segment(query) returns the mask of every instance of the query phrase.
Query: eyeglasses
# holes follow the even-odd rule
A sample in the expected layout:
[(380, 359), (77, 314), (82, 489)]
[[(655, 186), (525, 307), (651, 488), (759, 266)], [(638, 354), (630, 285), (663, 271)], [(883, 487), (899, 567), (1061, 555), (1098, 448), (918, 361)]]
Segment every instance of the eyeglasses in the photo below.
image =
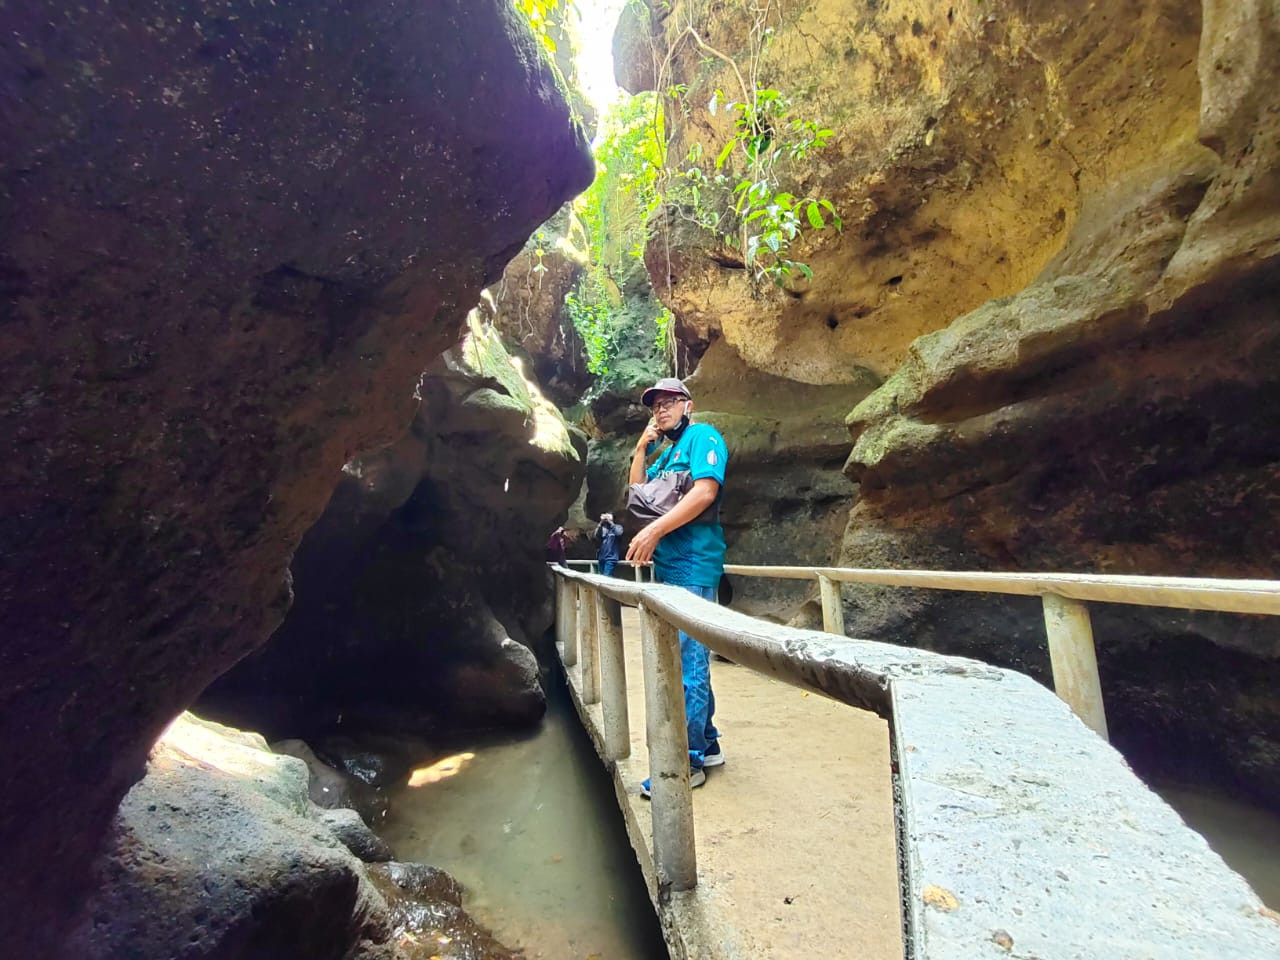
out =
[(687, 398), (674, 396), (656, 400), (652, 405), (652, 409), (656, 412), (663, 412), (678, 404), (686, 402)]

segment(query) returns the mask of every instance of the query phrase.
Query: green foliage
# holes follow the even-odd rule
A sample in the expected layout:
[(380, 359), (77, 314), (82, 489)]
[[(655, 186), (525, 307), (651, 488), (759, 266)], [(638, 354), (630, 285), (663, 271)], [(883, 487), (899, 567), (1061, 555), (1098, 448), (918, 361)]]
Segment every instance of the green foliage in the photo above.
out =
[(812, 279), (812, 269), (791, 257), (792, 244), (807, 230), (842, 229), (843, 223), (830, 199), (802, 194), (792, 184), (804, 182), (804, 165), (811, 154), (826, 147), (835, 133), (815, 120), (804, 118), (784, 91), (760, 85), (764, 55), (776, 37), (774, 22), (781, 23), (781, 7), (770, 3), (744, 4), (745, 45), (735, 58), (710, 45), (696, 28), (694, 12), (688, 12), (688, 23), (675, 32), (659, 68), (656, 87), (677, 103), (682, 117), (691, 118), (690, 84), (675, 81), (670, 72), (680, 46), (687, 43), (697, 47), (703, 72), (719, 64), (729, 66), (741, 97), (732, 101), (717, 89), (707, 105), (713, 117), (723, 113), (733, 118), (729, 139), (712, 147), (713, 163), (703, 157), (703, 143), (695, 141), (680, 165), (664, 166), (659, 182), (669, 216), (690, 221), (715, 235), (720, 242), (739, 251), (754, 281), (768, 278), (779, 286), (797, 273)]
[(623, 255), (642, 260), (648, 218), (661, 204), (659, 180), (664, 171), (666, 145), (662, 102), (651, 93), (628, 98), (620, 98), (602, 118), (595, 148), (597, 178), (578, 201), (577, 212), (587, 232), (590, 260), (610, 271), (623, 269)]
[(575, 203), (575, 211), (587, 237), (588, 266), (572, 292), (566, 296), (566, 311), (584, 344), (587, 369), (601, 378), (614, 374), (625, 357), (637, 359), (666, 356), (666, 335), (660, 336), (661, 346), (654, 343), (655, 304), (637, 292), (641, 285), (648, 219), (663, 203), (659, 186), (666, 149), (661, 99), (651, 93), (619, 98), (601, 120), (595, 148), (597, 175), (595, 181)]
[(563, 18), (574, 0), (514, 0), (514, 7), (524, 15), (536, 37), (549, 54), (556, 54), (557, 45), (551, 33), (557, 28), (557, 17)]
[[(830, 200), (806, 195), (799, 196), (781, 187), (784, 175), (814, 152), (827, 147), (834, 131), (794, 115), (792, 102), (776, 88), (754, 89), (748, 101), (729, 101), (721, 90), (716, 90), (708, 106), (713, 117), (721, 109), (734, 117), (732, 137), (722, 146), (714, 162), (712, 182), (722, 186), (731, 181), (721, 170), (737, 165), (741, 170), (732, 187), (733, 230), (721, 231), (725, 242), (742, 250), (744, 261), (757, 278), (767, 277), (779, 285), (797, 273), (812, 279), (812, 268), (789, 257), (791, 245), (805, 229), (820, 230), (830, 226), (839, 231), (844, 224)], [(706, 182), (708, 176), (696, 167), (695, 181)], [(719, 228), (722, 219), (717, 215), (712, 228)], [(684, 175), (689, 180), (693, 170)]]
[(565, 299), (566, 311), (583, 342), (586, 353), (586, 363), (588, 371), (598, 376), (607, 375), (618, 351), (620, 332), (617, 313), (606, 285), (597, 271), (588, 270), (580, 279), (574, 289), (567, 294)]
[(671, 350), (674, 344), (674, 315), (669, 308), (663, 307), (655, 319), (656, 331), (654, 346), (665, 355)]

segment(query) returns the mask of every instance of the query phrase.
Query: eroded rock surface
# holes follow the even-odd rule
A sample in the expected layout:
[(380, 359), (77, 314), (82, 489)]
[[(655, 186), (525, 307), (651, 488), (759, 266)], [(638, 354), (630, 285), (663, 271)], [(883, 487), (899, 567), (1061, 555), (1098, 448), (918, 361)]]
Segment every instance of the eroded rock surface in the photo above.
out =
[(582, 340), (565, 310), (565, 297), (577, 281), (586, 263), (581, 229), (567, 204), (549, 221), (541, 226), (506, 268), (499, 283), (491, 288), (493, 324), (510, 348), (528, 360), (528, 373), (559, 407), (572, 406), (594, 379), (586, 367)]
[[(1095, 189), (1082, 203), (1069, 240), (1036, 281), (1013, 297), (994, 301), (913, 343), (905, 364), (849, 417), (856, 439), (847, 472), (862, 485), (842, 551), (849, 564), (1273, 578), (1280, 539), (1280, 324), (1280, 200), (1274, 160), (1243, 144), (1274, 141), (1278, 54), (1252, 55), (1252, 35), (1274, 35), (1275, 21), (1246, 5), (1230, 15), (1209, 4), (1201, 59), (1203, 140), (1221, 152), (1216, 158), (1194, 148), (1162, 151), (1147, 168)], [(1280, 794), (1280, 703), (1272, 692), (1280, 678), (1280, 625), (1272, 620), (1096, 606), (1093, 617), (1112, 736), (1144, 768), (1240, 785), (1272, 805)], [(1036, 602), (857, 589), (847, 629), (875, 637), (906, 633), (930, 647), (979, 655), (1047, 677), (1047, 659)]]
[[(869, 3), (862, 0), (807, 0), (775, 8), (757, 24), (750, 8), (679, 1), (669, 5), (650, 4), (659, 62), (674, 49), (669, 75), (655, 76), (641, 16), (624, 19), (616, 47), (635, 61), (619, 71), (630, 83), (687, 84), (679, 110), (668, 108), (669, 161), (682, 169), (696, 147), (706, 174), (733, 130), (728, 110), (709, 111), (714, 90), (740, 102), (745, 96), (738, 78), (717, 53), (738, 62), (741, 74), (794, 100), (796, 115), (834, 130), (833, 146), (780, 170), (783, 190), (831, 200), (844, 219), (844, 231), (820, 230), (792, 251), (815, 270), (812, 282), (799, 279), (785, 291), (751, 285), (738, 255), (674, 209), (645, 251), (656, 288), (676, 314), (684, 341), (706, 345), (721, 333), (755, 369), (812, 383), (856, 382), (864, 369), (883, 379), (901, 362), (911, 341), (994, 297), (1012, 294), (1030, 282), (1061, 247), (1080, 211), (1080, 200), (1165, 152), (1195, 143), (1198, 100), (1196, 53), (1201, 32), (1198, 7), (1174, 0), (1133, 0), (1090, 8), (1086, 16), (1068, 0), (1028, 5), (1010, 0)], [(708, 209), (726, 203), (707, 188), (701, 201)], [(730, 161), (728, 190), (741, 174)]]
[[(720, 54), (796, 102), (796, 114), (834, 129), (833, 146), (780, 171), (797, 195), (829, 197), (846, 220), (844, 232), (819, 231), (793, 250), (816, 274), (779, 290), (751, 288), (740, 263), (674, 201), (645, 251), (656, 288), (676, 313), (679, 335), (713, 361), (721, 337), (752, 370), (817, 384), (886, 379), (848, 418), (855, 442), (846, 470), (852, 508), (838, 559), (848, 566), (1046, 570), (1273, 578), (1277, 570), (1280, 506), (1280, 339), (1280, 21), (1274, 4), (1139, 0), (1085, 8), (1069, 3), (812, 0), (791, 5), (762, 25), (742, 6), (679, 2), (626, 18), (614, 46), (633, 55), (620, 74), (633, 88), (687, 84), (680, 110), (668, 110), (675, 164), (700, 147), (704, 168), (729, 136), (728, 119), (707, 109), (716, 88), (740, 100), (739, 81)], [(1243, 786), (1273, 805), (1280, 789), (1280, 636), (1273, 620), (1099, 607), (1093, 611), (1109, 718), (1116, 742), (1145, 768)], [(846, 587), (848, 632), (982, 657), (1048, 679), (1039, 603), (982, 596)], [(674, 49), (668, 76), (646, 54)]]
[(458, 338), (463, 316), (536, 226), (591, 179), (586, 145), (529, 35), (503, 0), (248, 3), (145, 0), (134, 4), (8, 4), (0, 55), (5, 107), (0, 116), (0, 290), (4, 367), (0, 385), (4, 564), (0, 581), (9, 633), (0, 656), (0, 719), (7, 758), (0, 776), (0, 939), (13, 955), (48, 956), (87, 877), (87, 862), (160, 731), (212, 678), (267, 638), (288, 606), (288, 560), (352, 454), (394, 440), (414, 415), (413, 384), (430, 361)]
[(476, 312), (467, 339), (430, 368), (420, 383), (421, 407), (410, 431), (396, 443), (348, 463), (328, 508), (303, 541), (293, 564), (296, 604), (269, 643), (216, 682), (200, 702), (219, 716), (263, 727), (274, 735), (316, 736), (342, 730), (415, 731), (429, 735), (460, 728), (528, 725), (541, 717), (546, 704), (532, 648), (550, 623), (549, 593), (542, 553), (546, 533), (560, 523), (581, 482), (586, 440), (568, 428), (554, 406), (516, 368), (493, 328)]

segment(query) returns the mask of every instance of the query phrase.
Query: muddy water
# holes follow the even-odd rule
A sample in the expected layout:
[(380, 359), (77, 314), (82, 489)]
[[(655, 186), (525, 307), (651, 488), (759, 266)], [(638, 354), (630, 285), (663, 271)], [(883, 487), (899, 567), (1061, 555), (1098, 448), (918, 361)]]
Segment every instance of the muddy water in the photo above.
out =
[(465, 908), (509, 946), (523, 948), (530, 960), (655, 960), (668, 957), (604, 769), (573, 714), (565, 690), (552, 682), (547, 716), (537, 734), (520, 740), (487, 738), (458, 742), (440, 762), (417, 771), (410, 785), (391, 793), (391, 814), (380, 832), (401, 860), (427, 862), (451, 872), (466, 888)]
[(1225, 794), (1204, 789), (1155, 782), (1152, 787), (1183, 819), (1190, 827), (1200, 833), (1229, 866), (1244, 877), (1267, 905), (1280, 910), (1280, 816), (1257, 807), (1234, 799)]

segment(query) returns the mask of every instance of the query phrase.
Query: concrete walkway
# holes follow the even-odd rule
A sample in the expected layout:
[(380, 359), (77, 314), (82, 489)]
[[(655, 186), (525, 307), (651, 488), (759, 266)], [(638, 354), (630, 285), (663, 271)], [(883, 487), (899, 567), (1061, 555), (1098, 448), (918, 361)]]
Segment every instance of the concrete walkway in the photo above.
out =
[[(623, 609), (632, 754), (612, 771), (621, 811), (674, 958), (771, 958), (856, 957), (860, 960), (902, 960), (903, 950), (887, 723), (878, 717), (777, 682), (730, 663), (713, 659), (712, 673), (726, 765), (709, 770), (706, 785), (693, 791), (699, 883), (694, 891), (658, 895), (653, 867), (649, 805), (637, 795), (647, 769), (639, 623), (635, 610)], [(602, 713), (599, 705), (582, 705), (579, 666), (567, 670), (575, 705), (598, 749), (602, 751)]]

